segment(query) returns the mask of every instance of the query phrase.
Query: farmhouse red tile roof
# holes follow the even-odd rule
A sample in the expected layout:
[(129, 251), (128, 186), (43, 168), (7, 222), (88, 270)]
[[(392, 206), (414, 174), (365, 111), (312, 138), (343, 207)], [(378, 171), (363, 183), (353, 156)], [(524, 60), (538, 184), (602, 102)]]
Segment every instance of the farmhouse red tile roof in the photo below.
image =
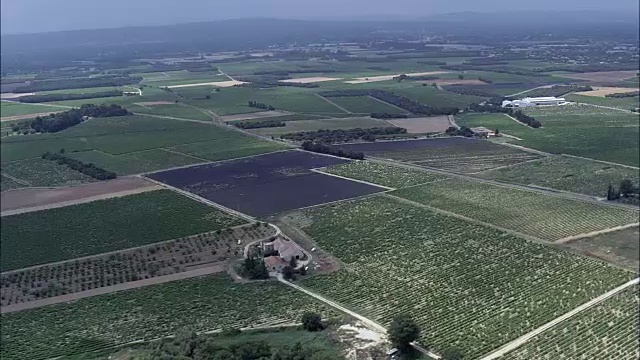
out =
[(277, 267), (277, 266), (285, 264), (286, 262), (279, 257), (277, 256), (271, 256), (264, 258), (265, 265), (269, 268)]

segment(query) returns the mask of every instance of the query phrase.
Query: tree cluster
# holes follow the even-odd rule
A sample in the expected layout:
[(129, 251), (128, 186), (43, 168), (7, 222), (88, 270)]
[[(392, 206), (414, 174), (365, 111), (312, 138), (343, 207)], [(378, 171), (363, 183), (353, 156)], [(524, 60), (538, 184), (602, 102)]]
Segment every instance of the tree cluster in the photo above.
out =
[(70, 94), (56, 93), (52, 94), (32, 95), (28, 95), (20, 97), (19, 101), (23, 103), (37, 103), (58, 101), (71, 100), (76, 100), (96, 98), (113, 97), (121, 96), (123, 92), (116, 90), (108, 91), (91, 93), (79, 94)]
[(218, 341), (219, 337), (233, 337), (240, 334), (240, 330), (225, 330), (220, 335), (212, 337), (198, 336), (194, 331), (184, 330), (171, 339), (164, 339), (157, 342), (152, 342), (142, 348), (148, 357), (140, 357), (140, 360), (154, 359), (167, 360), (173, 359), (178, 360), (333, 360), (332, 355), (316, 348), (304, 345), (298, 342), (293, 345), (272, 345), (263, 340), (225, 341)]
[(309, 151), (326, 154), (332, 155), (340, 157), (360, 160), (364, 160), (364, 153), (360, 152), (356, 152), (345, 150), (338, 148), (310, 141), (305, 141), (302, 145), (302, 149)]
[(376, 137), (400, 134), (404, 134), (408, 131), (404, 128), (394, 127), (376, 127), (364, 129), (360, 128), (327, 130), (321, 129), (322, 130), (282, 134), (281, 138), (294, 141), (310, 141), (327, 144), (348, 142), (356, 140), (375, 141)]
[(488, 78), (478, 77), (478, 80), (487, 84), (493, 84), (493, 80), (487, 79)]
[(634, 92), (619, 93), (609, 94), (605, 95), (605, 97), (614, 98), (619, 98), (638, 97), (640, 94), (639, 90)]
[(453, 136), (459, 136), (470, 137), (474, 136), (474, 135), (473, 131), (469, 128), (465, 126), (460, 127), (459, 129), (455, 127), (451, 126), (453, 127), (446, 128), (448, 129), (444, 132), (448, 135)]
[(319, 314), (311, 312), (305, 312), (302, 317), (302, 325), (305, 330), (312, 332), (320, 331), (324, 329), (325, 327)]
[(265, 264), (263, 258), (258, 256), (249, 256), (243, 261), (241, 271), (243, 276), (253, 280), (262, 279), (269, 279), (269, 274)]
[(525, 114), (520, 110), (515, 110), (512, 108), (504, 108), (498, 103), (501, 103), (503, 98), (496, 97), (498, 98), (493, 98), (482, 104), (471, 104), (467, 109), (468, 111), (477, 112), (504, 113), (509, 115), (513, 117), (517, 120), (533, 128), (538, 128), (542, 126), (541, 122), (533, 117)]
[(388, 330), (389, 339), (400, 351), (405, 352), (411, 348), (410, 343), (418, 339), (420, 335), (420, 329), (413, 319), (406, 315), (398, 315), (393, 318)]
[(640, 186), (635, 185), (632, 180), (628, 179), (623, 179), (620, 183), (617, 189), (610, 183), (608, 187), (607, 194), (607, 200), (617, 200), (621, 198), (638, 198), (640, 195)]
[(46, 116), (39, 116), (33, 119), (11, 125), (14, 132), (30, 133), (28, 132), (42, 133), (47, 132), (54, 133), (76, 125), (91, 117), (107, 117), (131, 115), (129, 111), (117, 105), (108, 105), (104, 104), (100, 105), (84, 104), (80, 108), (76, 108), (63, 112), (50, 114)]
[(250, 107), (262, 109), (267, 110), (275, 110), (275, 108), (273, 106), (265, 104), (265, 103), (258, 102), (253, 100), (249, 100), (248, 102), (248, 106)]
[(18, 93), (28, 93), (32, 92), (81, 88), (104, 87), (114, 87), (138, 83), (143, 79), (140, 77), (126, 77), (104, 76), (102, 77), (63, 79), (33, 81), (26, 85), (14, 88), (13, 92)]
[(395, 113), (379, 112), (375, 112), (370, 114), (370, 117), (380, 119), (404, 118), (408, 118), (408, 115), (404, 113)]
[(59, 165), (65, 165), (72, 169), (80, 172), (93, 178), (100, 180), (105, 180), (112, 179), (116, 178), (116, 174), (96, 166), (92, 163), (87, 164), (75, 159), (56, 153), (45, 152), (41, 157), (43, 159), (54, 161)]
[(246, 129), (266, 128), (275, 127), (282, 127), (287, 126), (285, 122), (278, 120), (262, 120), (258, 121), (244, 121), (234, 122), (231, 124), (239, 128)]

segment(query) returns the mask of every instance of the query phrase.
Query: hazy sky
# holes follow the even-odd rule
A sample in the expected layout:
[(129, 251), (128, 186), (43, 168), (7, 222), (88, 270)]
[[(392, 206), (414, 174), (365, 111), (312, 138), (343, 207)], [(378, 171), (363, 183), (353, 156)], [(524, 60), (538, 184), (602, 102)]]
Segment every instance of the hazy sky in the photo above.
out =
[(156, 25), (238, 18), (257, 17), (301, 18), (335, 18), (389, 15), (394, 16), (420, 17), (441, 13), (468, 11), (482, 11), (487, 12), (529, 10), (589, 10), (630, 11), (638, 13), (638, 0), (536, 0), (530, 1), (508, 0), (105, 0), (0, 0), (1, 8), (1, 29), (3, 34), (16, 33), (131, 26), (136, 25)]

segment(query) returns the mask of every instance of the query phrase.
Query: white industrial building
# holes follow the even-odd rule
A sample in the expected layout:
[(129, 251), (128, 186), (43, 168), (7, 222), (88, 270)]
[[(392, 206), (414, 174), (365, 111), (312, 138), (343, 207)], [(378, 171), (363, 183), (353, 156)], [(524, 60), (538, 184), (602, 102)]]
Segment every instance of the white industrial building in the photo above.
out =
[(536, 97), (534, 98), (528, 97), (523, 99), (515, 100), (504, 100), (502, 103), (502, 107), (521, 107), (542, 106), (546, 106), (563, 105), (568, 103), (564, 98), (548, 97)]

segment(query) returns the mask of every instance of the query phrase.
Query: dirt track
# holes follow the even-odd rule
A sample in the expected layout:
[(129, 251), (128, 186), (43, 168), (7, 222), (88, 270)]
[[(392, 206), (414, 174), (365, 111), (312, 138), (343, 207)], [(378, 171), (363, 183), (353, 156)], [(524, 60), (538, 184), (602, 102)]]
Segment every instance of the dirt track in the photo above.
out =
[(1, 216), (4, 216), (65, 206), (114, 197), (124, 196), (154, 190), (162, 188), (161, 187), (144, 179), (137, 177), (123, 177), (112, 180), (59, 188), (32, 188), (13, 190), (3, 192), (0, 201)]

